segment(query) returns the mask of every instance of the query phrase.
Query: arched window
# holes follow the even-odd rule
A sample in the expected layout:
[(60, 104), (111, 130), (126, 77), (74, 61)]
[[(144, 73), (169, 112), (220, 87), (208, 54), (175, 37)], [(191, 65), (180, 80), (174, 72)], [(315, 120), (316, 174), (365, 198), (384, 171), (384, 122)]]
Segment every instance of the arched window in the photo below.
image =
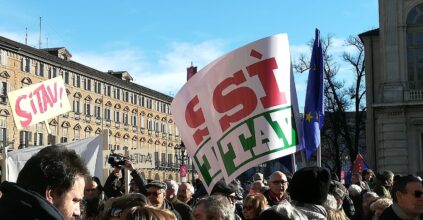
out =
[(407, 27), (407, 64), (409, 81), (410, 85), (410, 89), (423, 89), (423, 4), (419, 4), (410, 11), (407, 17), (406, 23)]

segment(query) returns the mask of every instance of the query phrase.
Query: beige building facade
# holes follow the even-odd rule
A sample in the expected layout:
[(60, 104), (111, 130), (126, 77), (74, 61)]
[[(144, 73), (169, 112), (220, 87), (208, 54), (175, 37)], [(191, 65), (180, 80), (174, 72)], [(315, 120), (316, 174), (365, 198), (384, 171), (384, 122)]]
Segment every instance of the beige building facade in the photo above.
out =
[(423, 0), (379, 0), (379, 28), (359, 35), (365, 46), (366, 83), (367, 93), (367, 124), (366, 131), (368, 160), (371, 166), (380, 172), (384, 170), (391, 170), (395, 173), (423, 175)]
[[(65, 48), (56, 48), (36, 49), (0, 36), (0, 150), (4, 150), (6, 146), (11, 150), (69, 142), (99, 135), (104, 130), (109, 129), (108, 146), (104, 146), (104, 166), (106, 170), (111, 167), (107, 162), (109, 153), (113, 151), (131, 158), (136, 167), (145, 178), (159, 180), (172, 179), (180, 182), (179, 167), (181, 162), (180, 137), (170, 111), (170, 105), (173, 98), (164, 94), (134, 83), (130, 74), (126, 71), (113, 71), (103, 72), (73, 61), (71, 53)], [(47, 131), (45, 123), (40, 123), (23, 130), (18, 131), (14, 123), (7, 93), (60, 75), (66, 84), (66, 91), (72, 108), (71, 112), (49, 119), (48, 124), (51, 130), (50, 135)], [(184, 163), (191, 164), (186, 159)]]

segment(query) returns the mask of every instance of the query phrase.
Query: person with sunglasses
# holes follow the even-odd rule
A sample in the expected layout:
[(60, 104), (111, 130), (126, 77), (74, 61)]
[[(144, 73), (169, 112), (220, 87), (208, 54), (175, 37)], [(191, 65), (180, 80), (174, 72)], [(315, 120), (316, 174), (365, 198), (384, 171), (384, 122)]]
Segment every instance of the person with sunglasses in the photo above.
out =
[(400, 178), (393, 186), (391, 191), (391, 195), (393, 200), (393, 204), (385, 210), (382, 214), (379, 219), (382, 220), (387, 220), (418, 219), (423, 219), (423, 186), (421, 180), (417, 177), (413, 175), (408, 175)]
[(288, 181), (286, 175), (280, 171), (275, 171), (275, 172), (271, 174), (268, 183), (269, 185), (269, 189), (264, 192), (263, 194), (266, 198), (268, 202), (269, 206), (277, 205), (277, 204), (283, 200), (289, 200), (289, 197), (286, 191), (288, 187)]

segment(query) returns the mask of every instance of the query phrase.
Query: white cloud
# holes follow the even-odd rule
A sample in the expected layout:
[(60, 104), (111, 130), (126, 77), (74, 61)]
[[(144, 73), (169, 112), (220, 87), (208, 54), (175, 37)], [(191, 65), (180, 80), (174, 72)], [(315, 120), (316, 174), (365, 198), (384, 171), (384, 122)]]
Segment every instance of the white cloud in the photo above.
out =
[(169, 95), (175, 95), (186, 81), (186, 68), (190, 66), (191, 62), (200, 69), (223, 54), (223, 42), (216, 40), (211, 40), (198, 43), (176, 42), (171, 43), (167, 51), (159, 53), (159, 57), (157, 61), (149, 60), (147, 56), (143, 54), (143, 51), (134, 49), (123, 49), (100, 54), (92, 51), (76, 52), (73, 53), (73, 58), (75, 61), (102, 71), (113, 70), (126, 70), (133, 76), (135, 83)]

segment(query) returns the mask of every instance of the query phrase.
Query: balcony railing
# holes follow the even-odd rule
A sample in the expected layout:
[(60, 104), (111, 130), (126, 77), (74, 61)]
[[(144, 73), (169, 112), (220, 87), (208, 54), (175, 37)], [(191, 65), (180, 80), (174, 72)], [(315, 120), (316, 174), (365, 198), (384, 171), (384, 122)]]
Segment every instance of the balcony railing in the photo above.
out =
[(423, 101), (423, 90), (405, 90), (404, 93), (404, 100), (407, 101)]

